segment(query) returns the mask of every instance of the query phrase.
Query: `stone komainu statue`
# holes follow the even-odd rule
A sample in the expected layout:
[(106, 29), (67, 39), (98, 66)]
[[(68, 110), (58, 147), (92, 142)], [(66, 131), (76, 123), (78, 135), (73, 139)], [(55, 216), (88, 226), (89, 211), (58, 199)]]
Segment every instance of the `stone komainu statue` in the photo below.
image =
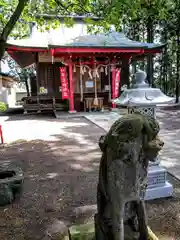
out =
[[(138, 113), (134, 113), (122, 117), (114, 123), (108, 133), (100, 138), (99, 142), (99, 146), (102, 152), (102, 156), (100, 164), (99, 175), (99, 180), (97, 190), (97, 206), (98, 212), (95, 217), (96, 240), (124, 240), (124, 223), (130, 223), (131, 227), (136, 226), (136, 229), (139, 233), (139, 239), (144, 240), (148, 239), (146, 218), (144, 204), (143, 200), (140, 200), (140, 196), (143, 197), (147, 186), (147, 170), (149, 161), (154, 161), (158, 153), (161, 149), (164, 143), (158, 139), (159, 125), (155, 119)], [(135, 221), (138, 223), (134, 225)]]

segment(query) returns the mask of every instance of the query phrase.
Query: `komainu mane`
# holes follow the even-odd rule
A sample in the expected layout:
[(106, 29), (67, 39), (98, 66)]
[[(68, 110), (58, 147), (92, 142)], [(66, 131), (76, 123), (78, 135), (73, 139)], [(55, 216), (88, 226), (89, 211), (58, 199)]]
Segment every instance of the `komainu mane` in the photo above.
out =
[(99, 146), (102, 152), (102, 156), (100, 164), (99, 175), (99, 180), (97, 190), (97, 204), (98, 212), (95, 216), (96, 240), (124, 240), (124, 224), (127, 223), (135, 230), (139, 232), (139, 239), (143, 240), (147, 240), (148, 238), (146, 217), (143, 198), (147, 185), (147, 170), (149, 161), (155, 161), (157, 155), (164, 143), (158, 138), (159, 129), (159, 125), (154, 118), (136, 113), (121, 117), (114, 123), (107, 134), (99, 139)]

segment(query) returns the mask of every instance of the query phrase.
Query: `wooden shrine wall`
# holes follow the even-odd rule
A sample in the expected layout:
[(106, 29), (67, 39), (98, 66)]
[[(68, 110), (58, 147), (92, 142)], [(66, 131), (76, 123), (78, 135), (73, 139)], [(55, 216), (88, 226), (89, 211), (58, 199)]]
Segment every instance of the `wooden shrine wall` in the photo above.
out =
[[(74, 97), (75, 109), (78, 111), (84, 111), (84, 106), (82, 106), (82, 104), (81, 99), (83, 98), (83, 100), (86, 98), (93, 98), (95, 97), (95, 93), (94, 84), (92, 88), (87, 88), (86, 86), (86, 82), (89, 81), (94, 83), (94, 81), (95, 80), (92, 80), (87, 72), (85, 72), (82, 76), (82, 82), (83, 94), (82, 98), (81, 97), (80, 84), (81, 86), (80, 79), (80, 72), (79, 68), (76, 68), (76, 72), (73, 72), (73, 79), (74, 93)], [(109, 91), (105, 89), (105, 86), (109, 85), (109, 78), (107, 74), (107, 77), (103, 71), (101, 74), (100, 72), (100, 76), (101, 77), (97, 78), (97, 93), (98, 97), (102, 97), (104, 100), (104, 106), (108, 106), (109, 104)]]
[[(38, 56), (37, 71), (37, 80), (38, 94), (39, 92), (40, 87), (43, 87), (47, 89), (47, 95), (59, 97), (57, 98), (61, 99), (61, 92), (59, 91), (60, 85), (61, 87), (60, 74), (59, 67), (63, 66), (61, 62), (62, 59), (58, 59), (56, 58), (54, 59), (54, 63), (52, 65), (52, 57), (48, 54), (39, 54)], [(109, 100), (110, 96), (109, 95), (109, 90), (106, 88), (109, 84), (109, 76), (107, 75), (103, 72), (100, 73), (100, 78), (97, 79), (97, 91), (98, 97), (103, 97), (104, 99), (104, 105), (106, 106), (111, 105), (110, 101)], [(75, 71), (73, 71), (73, 78), (74, 98), (75, 108), (77, 111), (81, 108), (81, 104), (80, 81), (80, 70), (77, 66)], [(95, 92), (94, 87), (87, 89), (86, 86), (86, 81), (92, 81), (89, 76), (87, 72), (85, 72), (83, 76), (82, 74), (83, 95), (83, 99), (89, 97), (94, 98), (95, 96)], [(123, 61), (121, 76), (120, 87), (124, 84), (129, 84), (129, 67), (127, 62)], [(110, 75), (110, 80), (112, 79), (112, 75)], [(68, 67), (67, 69), (67, 76), (68, 74)], [(111, 82), (111, 87), (112, 87), (112, 83)], [(111, 94), (112, 92), (112, 88), (111, 89)]]
[(54, 63), (52, 65), (52, 59), (50, 53), (39, 53), (38, 56), (38, 65), (37, 70), (38, 92), (40, 92), (40, 88), (42, 87), (46, 89), (47, 89), (47, 93), (48, 95), (57, 96), (61, 97), (61, 93), (59, 90), (61, 85), (60, 80), (60, 76), (59, 67), (62, 66), (61, 59), (58, 59), (56, 58)]
[(44, 87), (47, 91), (48, 94), (51, 95), (57, 94), (59, 92), (60, 80), (59, 68), (57, 65), (50, 63), (39, 63), (38, 66), (38, 88)]
[[(85, 72), (81, 77), (82, 77), (82, 83), (83, 93), (89, 94), (87, 93), (93, 93), (95, 92), (94, 87), (94, 79), (91, 79), (88, 73), (89, 72)], [(104, 72), (102, 72), (101, 74), (100, 72), (100, 77), (96, 79), (97, 85), (97, 92), (99, 93), (104, 92), (108, 92), (108, 90), (106, 90), (106, 86), (109, 85), (109, 78), (107, 74), (106, 76)], [(73, 72), (73, 80), (74, 92), (76, 93), (80, 93), (80, 87), (81, 83), (80, 78), (80, 71), (78, 67), (76, 70), (76, 72)], [(88, 81), (93, 82), (93, 87), (91, 88), (87, 88), (86, 85), (87, 85), (86, 82), (90, 82)]]
[[(50, 95), (61, 95), (61, 92), (59, 92), (59, 87), (61, 86), (60, 75), (59, 67), (63, 66), (61, 65), (63, 64), (59, 61), (62, 59), (54, 59), (54, 63), (52, 65), (52, 60), (50, 55), (48, 54), (39, 54), (38, 58), (37, 69), (38, 92), (41, 87), (43, 87), (47, 90), (47, 94)], [(83, 93), (92, 95), (95, 91), (94, 88), (94, 82), (89, 76), (87, 72), (86, 71), (82, 77)], [(105, 90), (105, 86), (109, 85), (108, 74), (107, 77), (103, 71), (98, 79), (97, 77), (97, 92), (100, 93), (104, 92), (108, 92), (108, 90)], [(80, 69), (76, 67), (76, 72), (73, 71), (73, 81), (74, 93), (79, 94), (80, 94)], [(86, 86), (86, 82), (89, 81), (93, 81), (93, 87), (91, 88), (87, 88)], [(67, 76), (68, 74), (68, 67), (67, 69)]]

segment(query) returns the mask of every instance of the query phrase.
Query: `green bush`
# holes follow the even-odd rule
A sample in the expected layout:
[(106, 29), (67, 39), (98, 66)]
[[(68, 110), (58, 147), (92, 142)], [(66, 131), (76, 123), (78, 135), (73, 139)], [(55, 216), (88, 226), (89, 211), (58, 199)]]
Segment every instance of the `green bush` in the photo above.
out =
[(0, 102), (0, 112), (5, 112), (7, 110), (7, 106), (4, 102)]

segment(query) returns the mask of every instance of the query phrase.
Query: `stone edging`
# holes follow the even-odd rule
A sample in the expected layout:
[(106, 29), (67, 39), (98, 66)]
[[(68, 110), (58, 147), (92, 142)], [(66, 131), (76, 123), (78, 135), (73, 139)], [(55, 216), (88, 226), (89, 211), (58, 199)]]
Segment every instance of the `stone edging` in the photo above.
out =
[[(71, 236), (71, 240), (83, 239), (86, 240), (95, 239), (94, 236), (95, 236), (94, 223), (95, 222), (90, 222), (85, 224), (79, 225), (74, 225), (69, 228), (70, 236)], [(149, 240), (159, 240), (149, 227), (148, 226), (148, 230)]]
[(24, 177), (23, 174), (22, 169), (18, 167), (13, 167), (15, 168), (8, 166), (4, 167), (0, 167), (0, 206), (3, 206), (7, 204), (10, 204), (20, 192)]
[(84, 118), (93, 124), (101, 129), (107, 133), (107, 130), (98, 124), (94, 121), (90, 119), (86, 116), (83, 116)]

